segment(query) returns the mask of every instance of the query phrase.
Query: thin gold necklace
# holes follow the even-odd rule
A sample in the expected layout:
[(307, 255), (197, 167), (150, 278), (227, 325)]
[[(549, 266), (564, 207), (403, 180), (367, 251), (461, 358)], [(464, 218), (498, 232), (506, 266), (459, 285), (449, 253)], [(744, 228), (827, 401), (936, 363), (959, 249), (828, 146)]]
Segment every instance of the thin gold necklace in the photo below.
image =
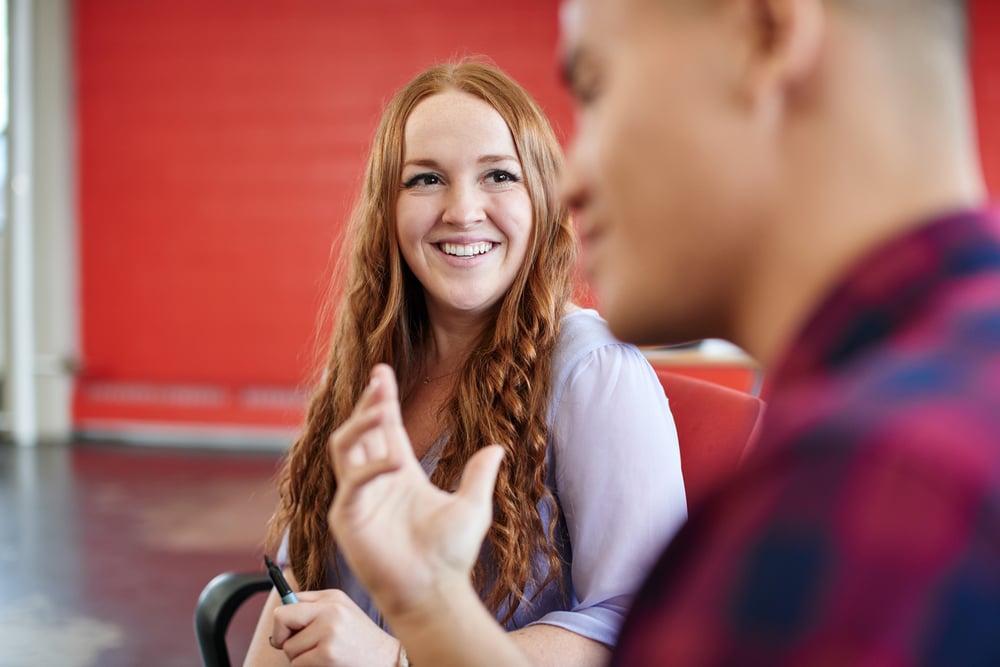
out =
[(429, 384), (432, 382), (457, 373), (461, 369), (455, 369), (453, 371), (433, 377), (429, 376), (425, 376), (423, 380), (423, 384)]

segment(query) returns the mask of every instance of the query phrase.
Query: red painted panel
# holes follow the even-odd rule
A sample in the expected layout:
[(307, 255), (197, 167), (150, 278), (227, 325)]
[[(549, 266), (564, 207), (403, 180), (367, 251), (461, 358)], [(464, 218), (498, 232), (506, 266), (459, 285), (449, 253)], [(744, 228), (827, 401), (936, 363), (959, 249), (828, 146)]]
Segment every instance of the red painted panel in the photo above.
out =
[[(76, 402), (76, 422), (120, 418), (177, 421), (274, 422), (273, 413), (238, 398), (256, 387), (295, 387), (308, 376), (317, 314), (326, 287), (331, 246), (356, 194), (367, 148), (380, 108), (392, 91), (429, 63), (484, 53), (533, 92), (564, 136), (572, 115), (556, 74), (557, 0), (512, 0), (500, 6), (456, 0), (417, 5), (396, 1), (256, 3), (240, 0), (136, 2), (129, 0), (78, 0), (74, 9), (78, 115), (83, 373)], [(185, 397), (181, 404), (155, 400), (160, 395)]]
[[(309, 375), (316, 319), (328, 277), (329, 250), (356, 193), (367, 147), (380, 107), (392, 91), (429, 63), (471, 54), (486, 54), (524, 84), (539, 100), (563, 137), (569, 133), (573, 118), (556, 76), (557, 0), (509, 0), (501, 5), (452, 0), (416, 5), (398, 0), (300, 0), (296, 2), (76, 0), (74, 14), (77, 109), (83, 373), (78, 388), (74, 414), (78, 425), (127, 421), (296, 425), (295, 390)], [(972, 59), (986, 175), (994, 192), (1000, 186), (1000, 3), (975, 0)], [(745, 381), (726, 376), (725, 384)]]
[(1000, 191), (1000, 4), (994, 0), (974, 0), (970, 3), (972, 15), (971, 38), (972, 42), (971, 59), (977, 108), (981, 151), (988, 185), (995, 197)]

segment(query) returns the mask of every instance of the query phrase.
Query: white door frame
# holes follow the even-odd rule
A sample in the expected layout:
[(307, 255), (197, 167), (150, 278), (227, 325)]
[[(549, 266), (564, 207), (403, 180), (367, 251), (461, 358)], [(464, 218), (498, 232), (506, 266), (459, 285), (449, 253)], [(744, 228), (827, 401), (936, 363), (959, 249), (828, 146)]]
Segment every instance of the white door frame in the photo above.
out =
[(34, 273), (33, 241), (34, 203), (33, 168), (33, 37), (34, 33), (32, 0), (8, 0), (10, 72), (9, 85), (10, 96), (8, 136), (9, 146), (8, 217), (6, 233), (7, 270), (7, 315), (6, 358), (8, 366), (6, 390), (9, 430), (15, 442), (23, 446), (35, 445), (38, 438), (37, 390), (35, 380)]
[(30, 446), (38, 442), (67, 441), (72, 435), (73, 369), (78, 358), (78, 248), (76, 226), (74, 112), (71, 51), (71, 0), (8, 0), (10, 64), (9, 180), (9, 214), (5, 243), (6, 266), (3, 280), (6, 289), (4, 350), (7, 367), (5, 394), (8, 432), (19, 445)]

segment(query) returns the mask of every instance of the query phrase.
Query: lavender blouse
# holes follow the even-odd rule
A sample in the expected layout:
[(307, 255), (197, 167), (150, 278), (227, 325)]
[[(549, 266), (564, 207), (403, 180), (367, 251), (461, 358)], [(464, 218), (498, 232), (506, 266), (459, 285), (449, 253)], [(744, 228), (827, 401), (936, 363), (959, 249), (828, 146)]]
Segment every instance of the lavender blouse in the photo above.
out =
[[(540, 590), (528, 589), (527, 602), (521, 604), (506, 627), (511, 630), (537, 623), (554, 625), (608, 645), (614, 644), (633, 596), (658, 553), (686, 519), (686, 504), (676, 431), (664, 393), (652, 368), (638, 349), (614, 339), (603, 320), (592, 310), (577, 310), (565, 316), (553, 363), (554, 380), (548, 415), (550, 431), (548, 484), (558, 502), (557, 547), (565, 564), (560, 579)], [(340, 552), (336, 553), (337, 568), (328, 567), (328, 588), (341, 588), (378, 624), (389, 631), (366, 590), (355, 578)], [(420, 462), (428, 475), (434, 470), (445, 438), (440, 439)], [(481, 555), (489, 572), (490, 555), (486, 547)], [(548, 523), (550, 512), (542, 505), (542, 521)], [(278, 561), (288, 561), (283, 544)]]

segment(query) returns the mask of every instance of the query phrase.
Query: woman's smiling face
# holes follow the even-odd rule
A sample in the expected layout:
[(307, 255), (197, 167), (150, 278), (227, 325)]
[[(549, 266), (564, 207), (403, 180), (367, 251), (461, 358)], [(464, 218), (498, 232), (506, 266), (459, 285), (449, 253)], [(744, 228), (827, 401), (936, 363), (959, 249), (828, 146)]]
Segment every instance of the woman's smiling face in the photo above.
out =
[(396, 219), (399, 246), (404, 259), (423, 287), (430, 314), (485, 314), (497, 305), (509, 288), (526, 256), (532, 225), (532, 204), (523, 180), (522, 167), (508, 126), (495, 109), (481, 99), (460, 91), (446, 91), (423, 99), (412, 111), (405, 126), (401, 189), (397, 200)]

